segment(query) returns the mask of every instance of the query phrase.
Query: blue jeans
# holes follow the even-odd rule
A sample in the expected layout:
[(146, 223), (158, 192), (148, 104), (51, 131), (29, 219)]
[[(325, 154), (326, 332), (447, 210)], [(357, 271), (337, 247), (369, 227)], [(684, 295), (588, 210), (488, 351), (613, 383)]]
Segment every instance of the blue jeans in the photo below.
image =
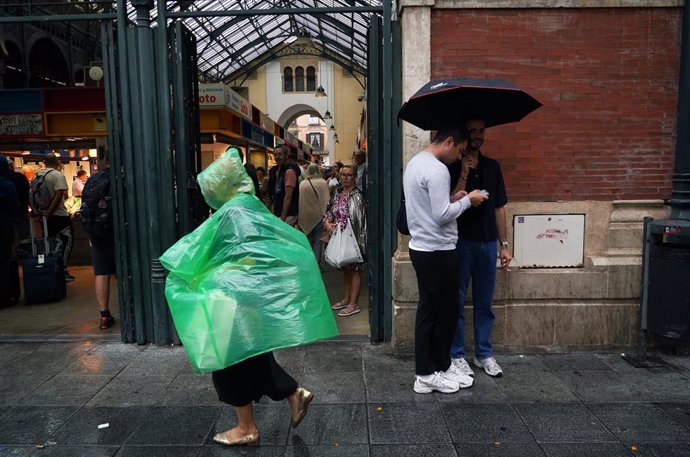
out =
[(492, 356), (493, 352), (491, 337), (495, 317), (491, 310), (496, 280), (497, 243), (495, 240), (486, 242), (468, 239), (460, 236), (457, 246), (460, 268), (460, 290), (459, 294), (460, 302), (459, 316), (450, 352), (452, 358), (465, 357), (464, 307), (470, 280), (472, 279), (473, 322), (475, 342), (475, 356), (480, 359)]

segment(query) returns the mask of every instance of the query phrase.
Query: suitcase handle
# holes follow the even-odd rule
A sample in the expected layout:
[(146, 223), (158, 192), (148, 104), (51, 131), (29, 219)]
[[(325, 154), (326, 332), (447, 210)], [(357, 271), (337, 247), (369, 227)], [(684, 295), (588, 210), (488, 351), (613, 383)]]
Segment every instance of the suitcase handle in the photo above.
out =
[(38, 215), (35, 216), (29, 215), (29, 222), (31, 239), (32, 251), (32, 255), (34, 258), (37, 256), (37, 252), (35, 242), (35, 238), (33, 222), (31, 219), (33, 217), (41, 217), (43, 224), (43, 236), (45, 247), (44, 255), (48, 256), (49, 252), (48, 236), (47, 217), (43, 215), (40, 216)]

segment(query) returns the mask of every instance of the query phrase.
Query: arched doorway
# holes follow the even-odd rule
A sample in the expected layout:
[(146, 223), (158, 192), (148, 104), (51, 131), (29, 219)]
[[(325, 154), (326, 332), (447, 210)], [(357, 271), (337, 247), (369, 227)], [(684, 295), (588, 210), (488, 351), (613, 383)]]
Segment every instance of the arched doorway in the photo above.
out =
[(3, 63), (5, 72), (0, 83), (0, 88), (7, 89), (23, 88), (25, 85), (25, 75), (23, 71), (22, 53), (18, 45), (11, 41), (7, 40), (5, 41), (0, 41), (0, 59)]
[(65, 86), (69, 84), (70, 77), (67, 62), (60, 48), (51, 40), (47, 38), (40, 38), (33, 44), (29, 53), (29, 64), (30, 72), (29, 87), (46, 87)]

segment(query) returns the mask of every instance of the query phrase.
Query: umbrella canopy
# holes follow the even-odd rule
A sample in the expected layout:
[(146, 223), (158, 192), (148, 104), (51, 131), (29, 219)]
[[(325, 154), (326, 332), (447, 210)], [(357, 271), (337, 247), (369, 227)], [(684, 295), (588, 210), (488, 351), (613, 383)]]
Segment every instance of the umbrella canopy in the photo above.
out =
[(519, 121), (533, 111), (542, 106), (540, 102), (511, 83), (503, 80), (492, 80), (468, 78), (451, 79), (430, 81), (414, 94), (401, 108), (398, 114), (398, 119), (402, 119), (424, 130), (433, 130), (445, 125), (459, 125), (468, 119), (483, 119), (488, 127)]

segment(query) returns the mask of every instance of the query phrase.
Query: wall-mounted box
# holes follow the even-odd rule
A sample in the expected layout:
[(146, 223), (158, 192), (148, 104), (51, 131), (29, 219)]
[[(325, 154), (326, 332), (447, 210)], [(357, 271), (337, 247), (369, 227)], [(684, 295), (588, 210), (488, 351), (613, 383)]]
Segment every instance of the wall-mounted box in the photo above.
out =
[(513, 219), (514, 237), (514, 264), (523, 268), (549, 268), (582, 267), (584, 263), (584, 240), (585, 214), (573, 214), (561, 215), (557, 214), (537, 215), (524, 215), (516, 214)]

